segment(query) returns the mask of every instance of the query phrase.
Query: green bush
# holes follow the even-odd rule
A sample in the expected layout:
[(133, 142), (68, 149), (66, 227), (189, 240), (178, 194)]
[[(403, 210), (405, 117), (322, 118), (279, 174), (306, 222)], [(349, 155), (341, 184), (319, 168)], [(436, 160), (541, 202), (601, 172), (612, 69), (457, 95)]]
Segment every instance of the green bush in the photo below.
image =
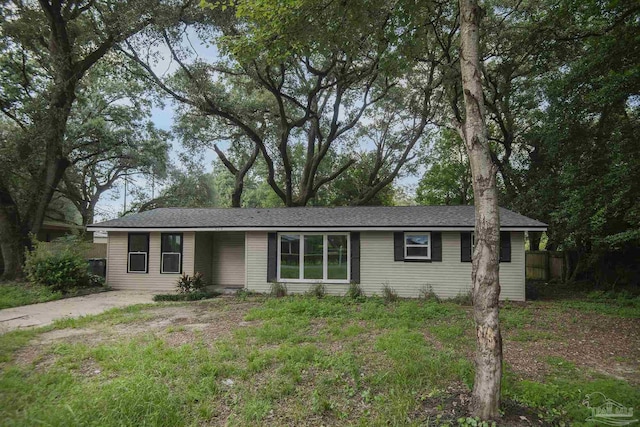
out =
[(383, 287), (382, 291), (383, 299), (388, 303), (398, 301), (399, 297), (396, 291), (387, 284), (386, 283)]
[(365, 296), (359, 284), (355, 282), (351, 282), (347, 291), (346, 296), (347, 297), (351, 299), (358, 300), (363, 299)]
[(473, 304), (473, 298), (472, 291), (471, 289), (465, 292), (461, 291), (454, 297), (449, 299), (447, 301), (457, 304), (465, 306), (472, 306)]
[(440, 299), (434, 291), (432, 286), (427, 284), (422, 287), (419, 292), (419, 298), (423, 300), (428, 301), (440, 302)]
[(287, 295), (287, 288), (285, 284), (276, 282), (271, 284), (270, 296), (277, 298), (283, 297)]
[(154, 295), (153, 300), (157, 302), (164, 301), (194, 301), (208, 299), (216, 297), (220, 295), (220, 293), (199, 290), (186, 293), (170, 294), (162, 294)]
[(198, 272), (191, 276), (184, 274), (179, 278), (177, 283), (178, 293), (185, 294), (202, 291), (205, 289), (206, 285), (204, 282), (204, 278), (202, 274)]
[(326, 295), (326, 291), (325, 286), (321, 283), (316, 283), (318, 284), (311, 285), (311, 286), (307, 292), (307, 296), (312, 296), (318, 298), (322, 298)]
[(101, 287), (105, 286), (105, 279), (102, 277), (97, 275), (91, 274), (89, 274), (89, 286), (94, 287)]
[(75, 236), (49, 244), (35, 241), (33, 250), (26, 253), (25, 272), (29, 280), (33, 283), (43, 285), (55, 291), (67, 291), (78, 288), (91, 286), (95, 282), (91, 280), (87, 262), (83, 256), (84, 243), (79, 238)]

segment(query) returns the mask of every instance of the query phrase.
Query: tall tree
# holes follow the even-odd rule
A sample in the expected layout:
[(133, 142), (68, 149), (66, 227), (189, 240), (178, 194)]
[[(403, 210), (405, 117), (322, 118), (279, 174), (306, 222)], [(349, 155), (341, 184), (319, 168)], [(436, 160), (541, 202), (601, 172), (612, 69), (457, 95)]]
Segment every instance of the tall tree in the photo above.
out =
[(64, 145), (68, 120), (77, 95), (77, 89), (86, 73), (118, 43), (149, 25), (158, 9), (157, 1), (107, 1), (81, 0), (64, 2), (57, 0), (41, 0), (37, 3), (17, 1), (3, 3), (0, 10), (0, 25), (3, 36), (0, 54), (4, 74), (9, 76), (0, 83), (0, 111), (15, 130), (6, 137), (0, 173), (0, 240), (5, 268), (4, 277), (12, 277), (19, 273), (29, 232), (36, 234), (40, 229), (48, 206), (71, 161), (65, 155)]
[(423, 156), (423, 163), (428, 168), (423, 175), (418, 184), (416, 191), (416, 202), (425, 205), (465, 205), (473, 203), (473, 196), (472, 179), (465, 145), (456, 132), (449, 129), (444, 129), (434, 142), (429, 151)]
[(169, 145), (169, 133), (157, 129), (150, 120), (152, 104), (145, 85), (121, 65), (115, 55), (111, 55), (88, 73), (78, 91), (78, 99), (72, 109), (65, 138), (65, 154), (70, 163), (57, 190), (75, 206), (82, 218), (83, 225), (93, 223), (96, 207), (104, 193), (111, 189), (121, 180), (130, 175), (144, 176), (148, 179), (160, 179), (164, 177), (167, 168)]
[(500, 228), (498, 197), (496, 178), (497, 168), (492, 161), (485, 118), (485, 106), (481, 76), (482, 72), (480, 61), (480, 24), (482, 12), (476, 0), (460, 0), (460, 40), (461, 44), (460, 61), (465, 117), (463, 123), (457, 123), (458, 130), (467, 148), (473, 179), (475, 214), (475, 246), (472, 263), (473, 309), (476, 331), (475, 377), (470, 406), (470, 413), (483, 419), (496, 419), (499, 415), (501, 381), (502, 373), (502, 342), (499, 321), (499, 265), (498, 261)]
[[(207, 140), (236, 180), (233, 204), (237, 206), (241, 199), (242, 181), (254, 163), (258, 151), (266, 167), (268, 183), (285, 205), (296, 206), (310, 204), (321, 190), (336, 180), (355, 164), (356, 160), (345, 155), (345, 143), (365, 114), (383, 100), (403, 75), (403, 71), (389, 72), (405, 62), (392, 60), (399, 52), (392, 46), (396, 39), (393, 6), (380, 1), (364, 1), (348, 6), (317, 1), (304, 2), (298, 5), (266, 5), (260, 2), (248, 1), (234, 3), (223, 13), (220, 8), (204, 12), (197, 27), (204, 31), (204, 36), (216, 41), (220, 52), (225, 54), (222, 61), (214, 63), (191, 57), (187, 49), (181, 49), (182, 38), (196, 31), (190, 27), (175, 28), (160, 35), (160, 39), (167, 47), (179, 69), (169, 80), (155, 73), (138, 46), (131, 43), (127, 53), (146, 67), (152, 81), (184, 105), (187, 116), (205, 116), (208, 120), (196, 120), (214, 130)], [(399, 174), (428, 121), (436, 76), (432, 75), (419, 89), (398, 98), (406, 100), (402, 125), (413, 123), (409, 145), (389, 144), (381, 148), (382, 157), (393, 163), (393, 168), (379, 166), (373, 170), (387, 175), (371, 178), (372, 185), (359, 203), (366, 203)], [(217, 148), (220, 141), (231, 141), (234, 157)], [(331, 164), (330, 153), (337, 153), (341, 163)], [(391, 146), (399, 155), (387, 156)], [(304, 155), (297, 156), (300, 146)]]

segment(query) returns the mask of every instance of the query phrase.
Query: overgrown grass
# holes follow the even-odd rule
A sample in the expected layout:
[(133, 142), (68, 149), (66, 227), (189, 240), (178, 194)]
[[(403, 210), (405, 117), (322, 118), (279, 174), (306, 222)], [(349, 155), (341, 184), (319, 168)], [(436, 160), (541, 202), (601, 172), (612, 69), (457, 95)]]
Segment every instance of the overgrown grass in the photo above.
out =
[[(473, 363), (467, 356), (474, 346), (473, 327), (469, 309), (449, 302), (400, 300), (388, 305), (382, 297), (353, 300), (349, 298), (288, 296), (252, 300), (246, 296), (235, 304), (257, 301), (244, 317), (246, 324), (235, 328), (230, 335), (215, 338), (196, 332), (185, 345), (171, 344), (170, 336), (191, 333), (183, 325), (103, 342), (63, 341), (47, 346), (33, 364), (8, 363), (10, 356), (40, 332), (22, 331), (0, 335), (0, 361), (5, 362), (0, 377), (0, 416), (7, 425), (86, 425), (90, 426), (161, 425), (424, 425), (427, 421), (420, 411), (425, 397), (444, 395), (453, 383), (470, 389), (473, 379)], [(542, 381), (521, 380), (507, 368), (502, 393), (507, 400), (533, 408), (546, 423), (570, 422), (578, 424), (587, 418), (581, 402), (589, 391), (600, 391), (628, 406), (640, 405), (640, 392), (627, 382), (579, 370), (569, 362), (552, 357), (546, 361), (551, 373)], [(112, 310), (101, 315), (57, 322), (49, 329), (142, 322), (153, 317), (149, 309), (157, 304)], [(536, 320), (530, 308), (513, 304), (501, 310), (505, 330), (516, 333)], [(221, 304), (229, 304), (229, 312), (236, 309), (233, 302), (217, 301), (198, 302), (200, 307), (221, 311)]]
[(557, 424), (563, 422), (567, 425), (582, 426), (590, 426), (595, 424), (584, 421), (590, 416), (590, 410), (582, 403), (591, 393), (602, 393), (609, 398), (619, 402), (624, 405), (637, 408), (640, 403), (640, 389), (624, 381), (592, 372), (586, 372), (577, 368), (574, 364), (561, 358), (549, 357), (545, 362), (552, 368), (550, 374), (541, 382), (526, 380), (516, 381), (511, 374), (505, 376), (503, 394), (505, 398), (514, 400), (537, 410), (539, 418), (546, 422)]
[(57, 300), (82, 295), (105, 291), (107, 288), (100, 286), (71, 289), (65, 292), (59, 291), (54, 291), (45, 286), (33, 284), (28, 282), (4, 282), (0, 284), (0, 309), (9, 308)]
[(6, 283), (0, 283), (0, 309), (8, 308), (32, 304), (50, 301), (60, 299), (64, 297), (62, 291), (53, 291), (44, 286), (36, 285), (25, 282), (8, 282)]

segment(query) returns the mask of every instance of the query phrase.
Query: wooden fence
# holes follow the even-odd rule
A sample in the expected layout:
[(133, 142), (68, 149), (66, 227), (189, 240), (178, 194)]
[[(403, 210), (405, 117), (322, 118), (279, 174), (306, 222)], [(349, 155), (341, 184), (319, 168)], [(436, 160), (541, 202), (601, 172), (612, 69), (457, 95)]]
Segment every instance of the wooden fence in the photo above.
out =
[(564, 280), (566, 273), (566, 263), (564, 253), (559, 251), (527, 251), (525, 256), (526, 264), (526, 279), (531, 280), (540, 280), (544, 281), (555, 280)]

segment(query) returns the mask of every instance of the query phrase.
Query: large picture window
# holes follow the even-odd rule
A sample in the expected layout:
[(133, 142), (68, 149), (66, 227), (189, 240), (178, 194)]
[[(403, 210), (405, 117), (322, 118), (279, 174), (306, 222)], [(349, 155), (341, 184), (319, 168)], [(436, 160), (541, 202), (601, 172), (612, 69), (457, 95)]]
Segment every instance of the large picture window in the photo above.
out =
[(128, 264), (127, 269), (128, 273), (148, 273), (149, 236), (149, 233), (129, 233), (128, 238)]
[(425, 233), (405, 233), (405, 259), (431, 259), (431, 234), (427, 232)]
[(286, 234), (279, 234), (278, 275), (278, 280), (285, 281), (344, 283), (350, 280), (350, 270), (349, 266), (350, 248), (348, 233), (320, 233)]
[(161, 233), (161, 273), (182, 273), (182, 257), (183, 235), (180, 233)]

